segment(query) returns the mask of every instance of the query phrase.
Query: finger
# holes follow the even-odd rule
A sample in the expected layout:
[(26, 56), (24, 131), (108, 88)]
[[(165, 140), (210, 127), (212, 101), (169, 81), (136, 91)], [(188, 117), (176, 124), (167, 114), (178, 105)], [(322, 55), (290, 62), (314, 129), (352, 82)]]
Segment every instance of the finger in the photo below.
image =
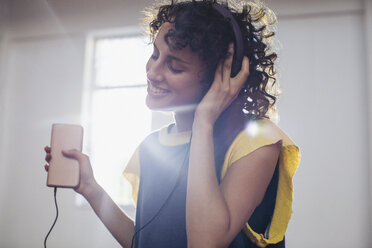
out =
[(242, 63), (242, 65), (241, 69), (238, 74), (234, 77), (234, 78), (233, 82), (237, 84), (235, 86), (240, 88), (246, 81), (250, 73), (249, 68), (249, 61), (248, 57), (244, 56)]
[(229, 45), (227, 56), (224, 62), (223, 67), (223, 74), (222, 78), (223, 82), (229, 82), (231, 75), (231, 70), (233, 58), (234, 50), (234, 45), (235, 44), (231, 43)]
[(51, 148), (49, 146), (45, 146), (44, 148), (45, 152), (50, 153), (51, 152)]
[(50, 165), (46, 164), (44, 166), (45, 171), (48, 172), (49, 168), (49, 166)]
[(49, 163), (52, 157), (50, 153), (47, 153), (45, 157), (46, 162), (48, 162)]

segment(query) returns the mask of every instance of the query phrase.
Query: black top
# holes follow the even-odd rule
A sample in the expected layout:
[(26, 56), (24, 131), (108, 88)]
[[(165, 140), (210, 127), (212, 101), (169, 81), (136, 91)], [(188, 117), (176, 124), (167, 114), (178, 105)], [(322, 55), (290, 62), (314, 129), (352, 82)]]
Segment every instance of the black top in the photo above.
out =
[[(166, 146), (159, 143), (158, 138), (158, 131), (148, 136), (141, 144), (139, 148), (140, 160), (140, 181), (137, 204), (135, 228), (136, 233), (135, 242), (137, 248), (178, 248), (187, 247), (186, 222), (186, 200), (189, 148), (189, 144), (185, 144), (173, 146)], [(271, 219), (275, 205), (275, 200), (278, 182), (278, 176), (279, 172), (277, 166), (272, 179), (265, 194), (263, 201), (255, 210), (248, 222), (252, 229), (258, 233), (265, 233), (267, 226)], [(250, 247), (257, 247), (242, 231), (236, 237), (229, 247), (231, 248)], [(281, 248), (285, 246), (283, 241), (275, 245), (269, 245), (268, 248)]]

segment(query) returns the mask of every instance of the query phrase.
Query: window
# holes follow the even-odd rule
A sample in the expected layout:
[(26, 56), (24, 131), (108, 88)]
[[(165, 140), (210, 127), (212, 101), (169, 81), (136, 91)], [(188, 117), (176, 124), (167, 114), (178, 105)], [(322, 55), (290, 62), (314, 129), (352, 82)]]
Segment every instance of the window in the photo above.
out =
[(123, 206), (132, 204), (131, 187), (122, 175), (123, 169), (136, 148), (143, 139), (151, 130), (152, 114), (145, 105), (146, 89), (146, 82), (145, 65), (152, 51), (152, 47), (148, 45), (145, 38), (139, 35), (129, 35), (131, 36), (97, 37), (92, 39), (90, 65), (85, 96), (84, 110), (85, 134), (85, 150), (89, 153), (96, 180), (110, 195), (116, 202)]

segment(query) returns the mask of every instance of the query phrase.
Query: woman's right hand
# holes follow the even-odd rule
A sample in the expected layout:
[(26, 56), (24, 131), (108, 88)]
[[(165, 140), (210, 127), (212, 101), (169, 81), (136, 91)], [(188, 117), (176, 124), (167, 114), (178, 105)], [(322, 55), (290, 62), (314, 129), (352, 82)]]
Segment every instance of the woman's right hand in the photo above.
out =
[[(131, 241), (134, 234), (134, 221), (125, 214), (122, 210), (110, 197), (103, 188), (98, 185), (94, 177), (91, 165), (88, 156), (75, 149), (63, 151), (62, 154), (67, 157), (77, 160), (79, 164), (80, 176), (80, 185), (74, 190), (86, 198), (96, 214), (122, 247), (130, 247)], [(47, 146), (45, 149), (46, 155), (45, 160), (49, 163), (51, 159), (51, 148)], [(45, 169), (49, 170), (49, 165), (45, 164)]]
[[(77, 160), (79, 164), (79, 184), (77, 188), (73, 188), (76, 192), (81, 194), (85, 197), (89, 195), (89, 193), (93, 191), (94, 187), (98, 185), (94, 177), (93, 171), (90, 162), (89, 157), (81, 152), (75, 149), (70, 149), (72, 150), (63, 150), (62, 153), (65, 157), (71, 158)], [(52, 157), (51, 156), (51, 149), (48, 145), (44, 149), (46, 153), (45, 159), (48, 164), (44, 165), (46, 171), (48, 171), (49, 167), (49, 163)]]

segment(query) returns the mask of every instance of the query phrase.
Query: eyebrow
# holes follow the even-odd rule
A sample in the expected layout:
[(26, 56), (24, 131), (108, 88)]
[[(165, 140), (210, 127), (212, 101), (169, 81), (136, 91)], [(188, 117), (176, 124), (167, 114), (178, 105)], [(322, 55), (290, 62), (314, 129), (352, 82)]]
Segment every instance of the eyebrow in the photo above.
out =
[[(192, 64), (189, 62), (185, 61), (182, 59), (176, 56), (172, 55), (168, 55), (167, 57), (173, 60), (175, 60), (182, 63), (187, 64)], [(155, 48), (159, 51), (158, 47), (156, 46), (155, 41), (153, 44)]]

